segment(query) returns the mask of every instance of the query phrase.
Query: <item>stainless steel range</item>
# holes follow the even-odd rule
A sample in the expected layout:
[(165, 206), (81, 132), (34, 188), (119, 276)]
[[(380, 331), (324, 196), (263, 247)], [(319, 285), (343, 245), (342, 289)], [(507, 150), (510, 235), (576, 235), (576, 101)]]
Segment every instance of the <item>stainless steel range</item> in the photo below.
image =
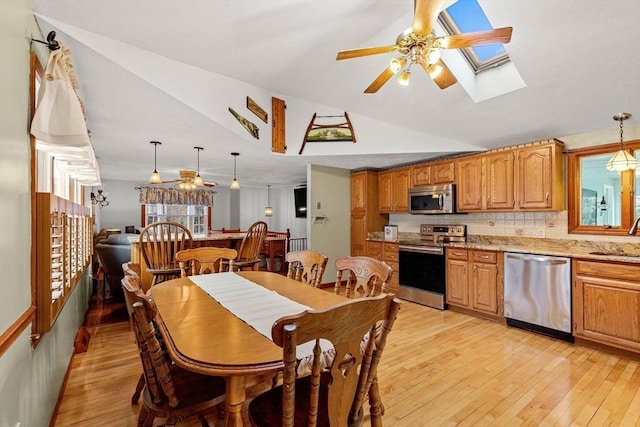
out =
[(444, 244), (452, 242), (466, 242), (466, 225), (438, 225), (422, 224), (420, 227), (419, 240), (408, 240), (399, 242), (399, 279), (400, 285), (398, 297), (442, 310), (446, 309), (446, 269), (444, 249)]

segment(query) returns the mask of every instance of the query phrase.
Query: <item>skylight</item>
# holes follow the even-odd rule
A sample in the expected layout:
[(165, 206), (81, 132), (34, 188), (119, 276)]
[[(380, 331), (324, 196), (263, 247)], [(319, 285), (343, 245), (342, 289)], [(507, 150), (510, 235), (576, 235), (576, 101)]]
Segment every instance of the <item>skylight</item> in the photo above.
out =
[[(447, 33), (452, 34), (459, 34), (473, 32), (490, 30), (494, 29), (477, 0), (458, 0), (442, 12), (439, 17), (439, 21)], [(471, 48), (459, 49), (470, 66), (476, 74), (484, 70), (501, 65), (510, 60), (503, 44), (501, 44), (475, 46)]]

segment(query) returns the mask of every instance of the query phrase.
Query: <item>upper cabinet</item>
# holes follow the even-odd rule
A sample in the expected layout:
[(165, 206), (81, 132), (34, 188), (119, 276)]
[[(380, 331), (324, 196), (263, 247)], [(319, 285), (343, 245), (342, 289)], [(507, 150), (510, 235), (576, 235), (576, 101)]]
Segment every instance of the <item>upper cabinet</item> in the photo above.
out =
[(462, 212), (479, 211), (499, 211), (522, 210), (530, 211), (543, 210), (561, 210), (564, 206), (562, 143), (555, 140), (548, 140), (459, 159), (457, 169), (457, 210)]
[(411, 171), (409, 167), (384, 171), (378, 174), (378, 211), (381, 213), (404, 213), (408, 212), (408, 189), (410, 185)]
[(517, 184), (516, 205), (519, 210), (561, 210), (564, 206), (564, 196), (562, 150), (562, 144), (555, 140), (550, 140), (537, 145), (528, 146), (517, 149)]
[(430, 185), (436, 185), (440, 184), (453, 183), (455, 179), (455, 164), (453, 160), (449, 161), (427, 163), (415, 165), (411, 167), (411, 186), (414, 187)]
[(457, 209), (464, 212), (469, 211), (498, 210), (505, 211), (514, 209), (514, 164), (515, 152), (511, 150), (505, 150), (485, 155), (471, 157), (458, 160), (457, 175)]

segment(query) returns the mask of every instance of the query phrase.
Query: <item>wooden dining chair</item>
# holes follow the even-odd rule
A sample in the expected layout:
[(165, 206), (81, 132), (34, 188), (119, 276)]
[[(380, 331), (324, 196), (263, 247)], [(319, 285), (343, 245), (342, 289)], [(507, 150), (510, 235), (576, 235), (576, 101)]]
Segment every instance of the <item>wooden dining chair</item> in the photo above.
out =
[[(175, 258), (181, 272), (181, 277), (211, 273), (216, 273), (220, 271), (233, 271), (233, 261), (237, 256), (237, 251), (230, 248), (208, 247), (201, 247), (203, 248), (187, 249), (177, 252)], [(221, 263), (221, 259), (227, 263)]]
[(392, 268), (385, 263), (370, 257), (363, 256), (347, 257), (336, 258), (335, 262), (335, 267), (337, 271), (337, 277), (334, 288), (334, 293), (339, 294), (343, 280), (346, 276), (345, 296), (348, 298), (353, 297), (370, 297), (380, 293), (386, 293), (388, 290), (388, 283), (392, 274)]
[(125, 276), (135, 276), (139, 278), (140, 278), (141, 271), (140, 268), (140, 264), (132, 262), (133, 261), (129, 261), (122, 264), (123, 271)]
[(203, 427), (209, 425), (202, 412), (224, 402), (226, 384), (223, 377), (204, 375), (185, 370), (170, 362), (164, 353), (158, 340), (153, 322), (157, 312), (153, 298), (144, 294), (140, 288), (136, 288), (134, 282), (138, 280), (133, 276), (126, 276), (122, 281), (127, 307), (131, 310), (136, 340), (143, 367), (144, 378), (143, 403), (139, 411), (138, 426), (152, 426), (156, 417), (166, 418), (165, 425), (173, 425), (177, 422), (197, 415)]
[(260, 259), (259, 257), (262, 246), (267, 233), (267, 224), (262, 221), (257, 221), (248, 228), (246, 234), (242, 240), (240, 247), (238, 251), (238, 255), (234, 261), (233, 266), (233, 271), (246, 270), (258, 270)]
[[(253, 426), (301, 426), (305, 425), (332, 426), (356, 426), (361, 424), (363, 419), (363, 402), (381, 358), (387, 339), (400, 307), (400, 302), (391, 295), (387, 294), (372, 298), (350, 300), (326, 309), (307, 311), (297, 315), (287, 316), (276, 321), (272, 328), (272, 340), (283, 349), (284, 368), (282, 385), (257, 396), (249, 404), (248, 413)], [(297, 379), (296, 370), (298, 362), (296, 355), (297, 344), (313, 342), (311, 374)], [(323, 352), (333, 352), (333, 359), (329, 366), (324, 366)], [(373, 426), (381, 426), (380, 413), (370, 421)], [(373, 333), (380, 324), (381, 334)]]
[(180, 276), (180, 269), (175, 261), (175, 254), (182, 250), (191, 248), (193, 239), (190, 230), (185, 226), (175, 222), (165, 221), (161, 221), (150, 224), (143, 229), (140, 235), (139, 241), (140, 249), (148, 270), (153, 275), (152, 286), (164, 280)]
[(321, 283), (323, 274), (325, 270), (328, 261), (328, 257), (319, 252), (311, 250), (303, 250), (305, 251), (288, 252), (286, 256), (286, 260), (288, 267), (287, 277), (310, 285), (317, 288)]

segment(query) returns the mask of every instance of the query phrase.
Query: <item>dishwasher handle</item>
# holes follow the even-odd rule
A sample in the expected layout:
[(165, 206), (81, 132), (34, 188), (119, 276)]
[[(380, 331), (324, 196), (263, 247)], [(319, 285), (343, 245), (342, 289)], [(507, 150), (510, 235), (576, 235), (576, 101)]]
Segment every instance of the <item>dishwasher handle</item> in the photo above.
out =
[(537, 255), (515, 254), (507, 253), (505, 255), (507, 259), (511, 259), (523, 261), (535, 262), (544, 265), (561, 265), (569, 263), (569, 259), (567, 258), (552, 257)]

